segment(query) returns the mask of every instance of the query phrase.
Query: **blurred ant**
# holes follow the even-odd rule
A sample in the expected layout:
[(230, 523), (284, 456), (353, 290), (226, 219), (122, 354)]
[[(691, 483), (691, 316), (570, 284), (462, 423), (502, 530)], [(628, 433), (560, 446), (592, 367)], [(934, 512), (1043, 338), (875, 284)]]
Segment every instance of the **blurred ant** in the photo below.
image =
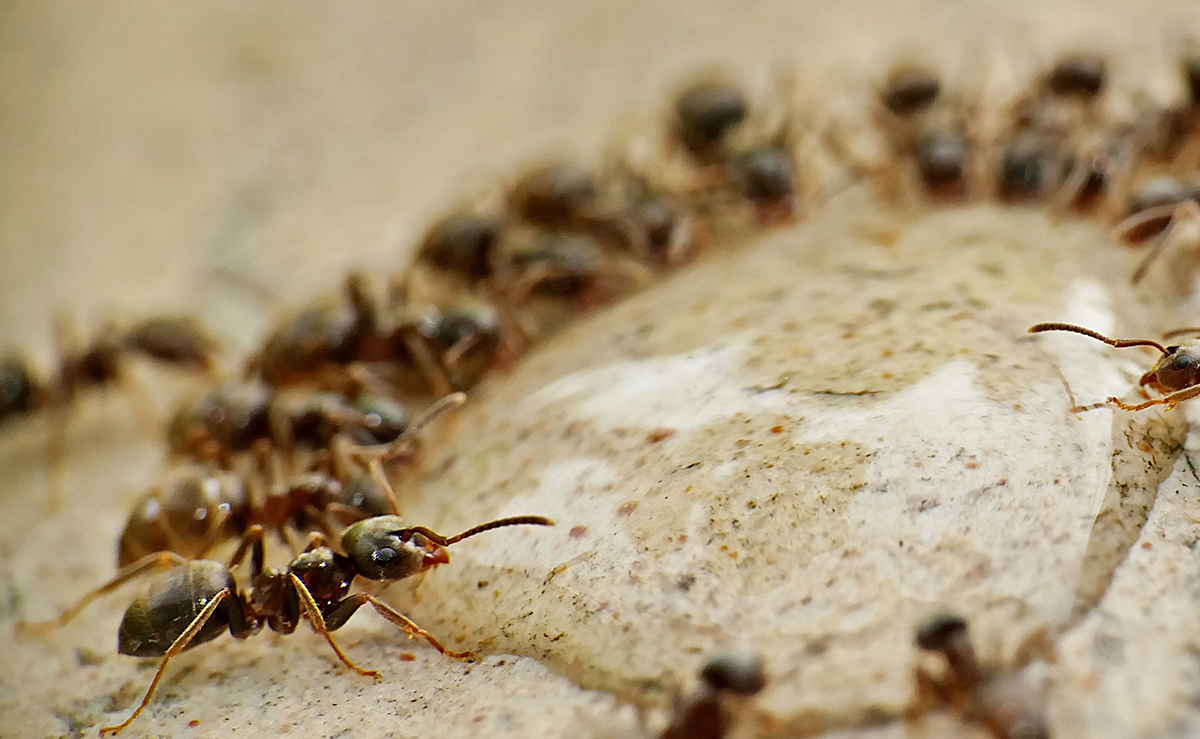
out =
[[(750, 126), (749, 105), (744, 92), (732, 83), (716, 80), (701, 80), (684, 88), (675, 98), (671, 126), (673, 135), (700, 169), (698, 191), (731, 191), (753, 206), (759, 225), (773, 225), (794, 220), (797, 210), (798, 176), (794, 152), (796, 146), (795, 135), (788, 124)], [(781, 80), (781, 98), (789, 91), (788, 80)], [(758, 133), (747, 130), (758, 127)]]
[[(968, 192), (968, 176), (972, 155), (972, 144), (968, 136), (962, 101), (945, 92), (940, 76), (930, 68), (919, 64), (904, 64), (893, 68), (877, 91), (876, 121), (885, 132), (891, 149), (910, 163), (924, 191), (938, 201), (955, 201), (964, 199)], [(890, 192), (900, 192), (895, 182), (884, 182)], [(886, 172), (882, 175), (887, 181), (895, 178), (895, 172)]]
[(391, 512), (390, 489), (373, 468), (364, 469), (360, 462), (363, 457), (382, 462), (398, 458), (411, 464), (418, 435), (432, 421), (461, 404), (465, 398), (460, 392), (432, 405), (383, 448), (362, 447), (345, 434), (336, 434), (322, 452), (328, 459), (299, 474), (285, 472), (280, 463), (280, 452), (266, 438), (253, 444), (261, 485), (248, 483), (245, 469), (239, 474), (218, 470), (207, 464), (188, 464), (171, 472), (164, 483), (149, 490), (134, 507), (118, 542), (118, 567), (124, 567), (148, 555), (167, 550), (192, 560), (204, 557), (215, 546), (243, 535), (250, 525), (258, 525), (274, 533), (290, 548), (289, 532), (306, 533), (316, 530), (334, 537), (334, 521), (343, 525)]
[(299, 446), (315, 449), (327, 448), (336, 435), (343, 435), (363, 446), (386, 444), (397, 438), (408, 427), (408, 414), (404, 406), (386, 396), (365, 391), (354, 392), (350, 398), (340, 393), (307, 390), (277, 391), (258, 383), (221, 384), (198, 398), (181, 404), (170, 419), (167, 436), (168, 446), (175, 453), (194, 460), (214, 462), (228, 469), (236, 455), (249, 451), (259, 441), (270, 441), (276, 448), (289, 451)]
[[(1156, 341), (1139, 339), (1113, 339), (1079, 326), (1062, 323), (1043, 323), (1030, 327), (1029, 332), (1062, 331), (1074, 332), (1103, 342), (1117, 348), (1148, 346), (1159, 350), (1162, 355), (1151, 369), (1142, 376), (1139, 382), (1140, 387), (1148, 387), (1165, 396), (1131, 406), (1114, 397), (1108, 397), (1105, 402), (1082, 406), (1075, 405), (1071, 410), (1078, 412), (1101, 408), (1109, 404), (1126, 411), (1139, 411), (1157, 405), (1164, 405), (1169, 410), (1177, 405), (1200, 395), (1200, 339), (1192, 339), (1183, 344), (1164, 347)], [(1182, 329), (1165, 334), (1166, 338), (1189, 333), (1197, 333), (1196, 329)]]
[[(408, 526), (394, 510), (392, 514), (362, 519), (345, 528), (340, 537), (341, 555), (328, 546), (322, 533), (313, 533), (306, 548), (281, 571), (264, 567), (263, 526), (251, 525), (228, 564), (209, 560), (191, 560), (172, 552), (156, 552), (122, 569), (114, 579), (94, 591), (55, 621), (32, 625), (35, 629), (62, 625), (74, 617), (87, 602), (141, 576), (161, 570), (127, 609), (119, 630), (118, 652), (137, 657), (163, 657), (141, 704), (122, 724), (101, 728), (101, 735), (118, 733), (130, 725), (146, 708), (170, 660), (189, 648), (212, 641), (227, 628), (234, 638), (245, 639), (266, 627), (285, 635), (294, 632), (302, 617), (326, 640), (343, 664), (360, 675), (381, 679), (380, 672), (358, 668), (343, 652), (330, 633), (344, 625), (364, 603), (411, 637), (421, 637), (441, 653), (456, 659), (470, 659), (470, 653), (448, 651), (431, 633), (368, 593), (348, 594), (355, 577), (391, 582), (417, 575), (450, 560), (446, 547), (483, 532), (514, 525), (555, 525), (550, 519), (539, 516), (508, 517), (481, 524), (449, 538), (422, 526)], [(249, 588), (240, 589), (231, 571), (250, 554)]]
[(765, 687), (766, 677), (761, 659), (755, 655), (731, 653), (714, 656), (705, 662), (700, 671), (700, 684), (692, 695), (677, 701), (669, 724), (661, 735), (661, 739), (724, 739), (733, 723), (735, 712), (729, 702), (755, 695)]
[(650, 279), (651, 274), (642, 264), (607, 252), (588, 236), (559, 232), (540, 231), (527, 234), (528, 240), (512, 250), (509, 260), (514, 275), (510, 287), (511, 301), (521, 306), (534, 294), (552, 298), (572, 299), (580, 310), (610, 302), (623, 291), (640, 287)]
[(508, 207), (517, 220), (544, 229), (590, 235), (597, 240), (619, 244), (635, 255), (645, 258), (650, 252), (646, 234), (621, 209), (607, 206), (602, 203), (600, 185), (594, 176), (579, 166), (563, 162), (553, 162), (533, 167), (517, 180), (508, 193)]
[(967, 623), (959, 616), (946, 614), (932, 617), (918, 628), (914, 643), (921, 649), (941, 655), (944, 660), (944, 673), (937, 676), (921, 667), (916, 668), (915, 678), (917, 685), (919, 711), (932, 701), (948, 706), (962, 715), (965, 720), (980, 724), (997, 739), (1048, 739), (1049, 729), (1037, 696), (1017, 674), (986, 669), (980, 665), (969, 637)]
[[(67, 428), (70, 412), (80, 392), (88, 388), (118, 385), (134, 390), (127, 364), (129, 358), (139, 356), (163, 365), (206, 374), (214, 373), (218, 350), (217, 342), (206, 333), (194, 319), (183, 317), (153, 317), (123, 330), (109, 323), (87, 344), (79, 339), (74, 328), (66, 318), (59, 317), (55, 329), (59, 358), (56, 374), (49, 380), (40, 379), (24, 359), (16, 356), (0, 361), (0, 421), (44, 409), (51, 413), (51, 428), (47, 451), (51, 505), (56, 506), (60, 503)], [(142, 402), (134, 405), (139, 417), (148, 427), (157, 427), (159, 422)], [(135, 393), (135, 401), (143, 399)]]

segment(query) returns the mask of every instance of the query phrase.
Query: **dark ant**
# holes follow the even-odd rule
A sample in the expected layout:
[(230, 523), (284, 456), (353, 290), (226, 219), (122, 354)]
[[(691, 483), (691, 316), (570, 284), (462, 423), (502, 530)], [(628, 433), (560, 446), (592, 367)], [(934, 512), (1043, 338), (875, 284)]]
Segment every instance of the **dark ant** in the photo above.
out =
[(327, 448), (336, 435), (345, 435), (360, 445), (369, 446), (392, 442), (407, 428), (408, 413), (401, 404), (385, 396), (368, 392), (355, 392), (350, 399), (341, 393), (304, 391), (277, 391), (257, 383), (219, 385), (196, 400), (182, 404), (169, 421), (167, 439), (171, 451), (191, 459), (214, 462), (228, 468), (235, 456), (248, 451), (259, 441), (268, 440), (281, 449), (291, 450), (298, 445), (315, 449)]
[(918, 666), (916, 676), (919, 703), (923, 704), (932, 699), (961, 713), (966, 720), (980, 724), (998, 739), (1048, 739), (1049, 729), (1036, 696), (1018, 675), (984, 669), (979, 663), (969, 637), (966, 621), (957, 615), (941, 615), (931, 618), (919, 627), (914, 640), (919, 648), (941, 655), (945, 661), (945, 675), (938, 678)]
[(758, 694), (766, 685), (766, 676), (761, 659), (755, 655), (737, 654), (722, 654), (709, 659), (700, 670), (700, 684), (693, 694), (677, 702), (670, 722), (660, 739), (724, 739), (733, 723), (734, 714), (729, 704), (729, 698), (735, 696), (748, 697)]
[(724, 144), (730, 132), (746, 120), (749, 112), (749, 105), (744, 93), (737, 87), (731, 84), (717, 81), (704, 81), (687, 86), (675, 99), (673, 127), (675, 134), (688, 152), (698, 161), (704, 163), (713, 163), (725, 157)]
[(796, 198), (796, 169), (793, 157), (786, 142), (781, 140), (755, 146), (739, 153), (732, 159), (731, 170), (743, 197), (755, 206), (759, 223), (765, 225), (788, 222), (794, 219), (797, 209)]
[[(214, 372), (218, 345), (193, 319), (184, 317), (155, 317), (138, 323), (125, 330), (108, 324), (87, 345), (79, 340), (73, 326), (61, 316), (55, 325), (60, 357), (56, 374), (51, 380), (41, 380), (22, 358), (12, 357), (0, 363), (0, 420), (45, 409), (51, 413), (51, 429), (47, 452), (51, 506), (60, 503), (65, 442), (70, 411), (80, 392), (88, 388), (118, 385), (133, 389), (127, 366), (129, 357), (139, 356), (170, 367), (208, 374)], [(141, 401), (134, 407), (145, 426), (157, 428), (159, 422)], [(142, 396), (135, 394), (135, 400), (142, 401)]]
[(352, 272), (345, 280), (343, 300), (304, 309), (282, 322), (264, 341), (262, 350), (250, 361), (248, 372), (272, 387), (326, 380), (331, 373), (337, 373), (352, 362), (388, 358), (386, 339), (381, 332), (375, 302), (369, 294), (364, 276)]
[(640, 265), (606, 253), (591, 239), (585, 236), (564, 233), (542, 232), (533, 235), (533, 242), (527, 248), (514, 250), (509, 259), (515, 273), (511, 289), (513, 304), (521, 305), (534, 293), (553, 297), (574, 299), (582, 310), (612, 300), (623, 287), (641, 285), (649, 279), (649, 272)]
[(582, 168), (572, 164), (557, 162), (533, 167), (517, 181), (508, 194), (509, 207), (517, 218), (529, 224), (554, 231), (567, 231), (588, 234), (598, 239), (619, 244), (638, 256), (646, 256), (649, 252), (645, 234), (621, 210), (601, 205), (600, 188), (596, 178)]
[(416, 251), (416, 261), (457, 275), (473, 286), (492, 278), (498, 271), (498, 248), (503, 225), (500, 218), (469, 211), (452, 214), (435, 223), (427, 232)]
[[(937, 201), (954, 201), (964, 199), (968, 190), (968, 171), (971, 163), (972, 147), (960, 109), (963, 101), (946, 96), (939, 75), (924, 65), (903, 65), (892, 70), (878, 92), (878, 107), (875, 114), (876, 120), (886, 133), (894, 152), (910, 160), (923, 189)], [(889, 191), (898, 192), (897, 182), (888, 182)], [(895, 173), (887, 173), (886, 177), (894, 179)]]
[[(448, 651), (437, 639), (402, 614), (368, 593), (348, 594), (355, 576), (377, 581), (398, 581), (450, 562), (446, 547), (469, 537), (498, 528), (517, 525), (555, 525), (552, 520), (539, 516), (508, 517), (482, 524), (448, 538), (422, 526), (408, 526), (395, 512), (354, 522), (341, 533), (340, 546), (345, 555), (334, 552), (319, 533), (312, 534), (308, 546), (281, 571), (264, 567), (263, 526), (250, 525), (228, 565), (210, 560), (190, 560), (173, 552), (156, 552), (124, 568), (113, 579), (85, 596), (82, 601), (57, 620), (31, 626), (42, 628), (65, 624), (87, 603), (140, 576), (167, 568), (152, 579), (145, 591), (131, 602), (120, 625), (118, 651), (131, 656), (163, 658), (140, 705), (122, 724), (101, 728), (100, 735), (120, 733), (146, 708), (170, 660), (187, 649), (216, 639), (226, 628), (234, 638), (245, 639), (261, 630), (264, 625), (283, 635), (294, 632), (302, 617), (327, 641), (344, 665), (361, 675), (381, 679), (380, 672), (360, 669), (345, 655), (332, 636), (365, 603), (412, 638), (421, 637), (441, 653), (456, 659), (469, 659), (469, 653)], [(250, 554), (249, 589), (240, 589), (231, 571)]]
[(918, 138), (912, 150), (923, 183), (929, 193), (939, 200), (956, 201), (965, 198), (967, 193), (966, 173), (971, 153), (969, 141), (963, 132), (949, 128), (928, 131)]
[[(1147, 387), (1166, 396), (1131, 406), (1114, 397), (1108, 397), (1105, 402), (1082, 406), (1073, 406), (1072, 411), (1080, 412), (1112, 405), (1126, 411), (1139, 411), (1157, 405), (1165, 405), (1168, 410), (1183, 402), (1200, 395), (1200, 339), (1194, 339), (1184, 344), (1165, 347), (1153, 340), (1133, 339), (1113, 339), (1079, 326), (1062, 323), (1041, 323), (1030, 328), (1028, 332), (1063, 331), (1074, 332), (1103, 342), (1117, 348), (1148, 346), (1159, 350), (1162, 355), (1153, 367), (1140, 378), (1140, 387)], [(1183, 329), (1166, 334), (1168, 338), (1185, 333), (1196, 333), (1191, 329)]]

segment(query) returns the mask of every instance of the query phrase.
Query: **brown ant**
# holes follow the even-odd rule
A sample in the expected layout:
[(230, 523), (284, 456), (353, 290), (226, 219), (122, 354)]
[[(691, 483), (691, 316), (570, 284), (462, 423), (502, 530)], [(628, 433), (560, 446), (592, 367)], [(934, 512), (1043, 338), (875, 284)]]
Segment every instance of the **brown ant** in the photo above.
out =
[[(959, 110), (963, 102), (945, 93), (939, 74), (923, 65), (907, 64), (894, 68), (877, 91), (876, 121), (885, 132), (894, 152), (908, 160), (925, 192), (938, 201), (953, 201), (965, 198), (968, 191), (968, 176), (972, 155), (972, 146), (963, 114)], [(897, 182), (886, 182), (889, 191), (898, 192)], [(895, 173), (884, 173), (889, 180), (895, 178)]]
[(946, 664), (944, 675), (936, 677), (919, 666), (916, 671), (919, 704), (924, 704), (932, 699), (957, 711), (967, 720), (980, 724), (998, 739), (1047, 739), (1049, 730), (1037, 697), (1018, 675), (985, 669), (979, 663), (969, 637), (966, 621), (959, 616), (946, 614), (929, 618), (916, 632), (915, 643), (919, 648), (942, 655)]
[(248, 367), (249, 374), (273, 387), (324, 380), (353, 362), (387, 358), (386, 338), (381, 331), (376, 304), (369, 294), (364, 276), (351, 272), (343, 285), (343, 299), (303, 309), (280, 323), (266, 339), (260, 352), (252, 358)]
[(463, 211), (448, 216), (436, 222), (426, 233), (416, 251), (416, 262), (457, 275), (470, 285), (474, 286), (492, 279), (499, 270), (499, 244), (504, 224), (500, 218), (469, 211)]
[(609, 302), (624, 289), (637, 287), (649, 280), (650, 274), (642, 265), (605, 252), (596, 242), (586, 236), (560, 232), (535, 232), (526, 246), (514, 249), (509, 258), (515, 275), (510, 289), (512, 302), (517, 305), (524, 304), (531, 294), (575, 300), (581, 310)]
[[(446, 547), (469, 537), (498, 528), (517, 525), (554, 525), (552, 520), (539, 516), (508, 517), (482, 524), (448, 538), (422, 526), (410, 526), (395, 512), (354, 522), (340, 536), (341, 555), (328, 546), (320, 533), (313, 534), (306, 549), (281, 571), (264, 567), (263, 527), (251, 525), (229, 563), (189, 559), (172, 552), (157, 552), (125, 567), (112, 580), (85, 596), (83, 600), (56, 620), (34, 626), (43, 628), (66, 623), (94, 598), (113, 591), (135, 578), (166, 568), (171, 568), (154, 576), (145, 591), (131, 602), (120, 625), (118, 652), (136, 657), (163, 657), (140, 706), (121, 724), (100, 729), (101, 736), (125, 729), (146, 708), (170, 660), (187, 649), (216, 639), (226, 628), (237, 639), (249, 638), (265, 626), (284, 635), (294, 632), (302, 617), (327, 641), (344, 665), (358, 674), (379, 679), (380, 673), (359, 668), (344, 654), (332, 636), (365, 603), (412, 638), (421, 637), (440, 652), (456, 659), (469, 659), (469, 653), (448, 651), (437, 639), (402, 614), (368, 593), (348, 594), (355, 576), (377, 581), (398, 581), (450, 562)], [(249, 589), (240, 589), (231, 571), (250, 554)]]
[(360, 445), (367, 446), (390, 443), (406, 430), (409, 415), (402, 405), (389, 397), (364, 391), (356, 392), (349, 398), (340, 393), (307, 390), (277, 391), (258, 383), (220, 384), (197, 399), (183, 403), (172, 416), (168, 426), (168, 446), (173, 452), (187, 458), (215, 462), (228, 468), (236, 455), (249, 451), (258, 442), (266, 439), (282, 450), (290, 450), (298, 445), (314, 449), (327, 448), (336, 435), (344, 435)]
[(392, 459), (414, 462), (417, 437), (432, 421), (465, 402), (465, 394), (455, 393), (434, 403), (387, 440), (365, 447), (347, 433), (337, 433), (319, 449), (328, 458), (320, 467), (298, 475), (289, 475), (279, 468), (280, 454), (291, 455), (292, 448), (275, 448), (272, 440), (261, 438), (246, 446), (255, 452), (266, 491), (256, 499), (249, 495), (242, 477), (219, 472), (206, 465), (187, 465), (172, 475), (165, 485), (150, 490), (137, 504), (120, 539), (118, 564), (122, 566), (150, 553), (166, 550), (191, 558), (201, 557), (218, 543), (242, 535), (250, 524), (275, 531), (287, 545), (287, 526), (301, 533), (316, 528), (332, 536), (327, 516), (331, 514), (342, 524), (391, 511), (389, 487), (375, 473), (369, 474), (355, 461), (366, 457), (381, 462)]
[[(79, 340), (71, 323), (61, 315), (56, 324), (56, 337), (59, 349), (57, 373), (49, 380), (40, 379), (22, 358), (13, 356), (0, 363), (0, 420), (45, 409), (51, 413), (51, 431), (47, 449), (51, 505), (56, 506), (60, 502), (67, 426), (71, 409), (80, 392), (86, 389), (118, 385), (132, 387), (127, 365), (129, 357), (139, 356), (170, 367), (208, 374), (214, 372), (218, 344), (193, 319), (185, 317), (154, 317), (123, 330), (112, 324), (107, 325), (87, 344)], [(157, 427), (159, 421), (139, 402), (134, 408), (147, 426)]]
[(588, 234), (599, 240), (618, 244), (641, 257), (647, 256), (650, 251), (645, 233), (620, 209), (606, 206), (601, 202), (601, 189), (596, 177), (579, 166), (562, 162), (554, 162), (532, 167), (514, 185), (508, 193), (509, 209), (518, 220), (543, 229)]
[[(1131, 406), (1114, 397), (1108, 397), (1105, 402), (1084, 406), (1076, 406), (1071, 409), (1077, 412), (1100, 408), (1110, 404), (1126, 411), (1138, 411), (1157, 405), (1164, 405), (1168, 409), (1200, 395), (1200, 339), (1194, 339), (1180, 345), (1164, 346), (1154, 340), (1134, 339), (1113, 339), (1079, 326), (1062, 323), (1041, 323), (1030, 328), (1028, 332), (1063, 331), (1074, 332), (1103, 342), (1117, 348), (1148, 346), (1159, 350), (1162, 355), (1153, 367), (1140, 378), (1139, 386), (1147, 387), (1166, 396)], [(1167, 338), (1184, 333), (1195, 333), (1191, 328), (1168, 333)]]
[(732, 696), (749, 697), (757, 694), (765, 687), (766, 677), (761, 659), (754, 655), (732, 653), (714, 656), (705, 662), (700, 671), (700, 684), (693, 694), (682, 700), (677, 701), (669, 724), (662, 734), (660, 739), (725, 739), (735, 716), (728, 702)]

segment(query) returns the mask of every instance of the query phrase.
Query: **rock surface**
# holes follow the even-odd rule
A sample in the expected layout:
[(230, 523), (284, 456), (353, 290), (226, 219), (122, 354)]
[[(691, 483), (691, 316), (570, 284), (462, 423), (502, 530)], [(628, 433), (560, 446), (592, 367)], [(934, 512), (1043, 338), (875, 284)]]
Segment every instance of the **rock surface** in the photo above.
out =
[[(1028, 652), (1027, 680), (1044, 688), (1055, 737), (1185, 736), (1199, 728), (1198, 483), (1183, 413), (1070, 413), (1064, 380), (1081, 403), (1127, 393), (1152, 358), (1138, 350), (1116, 351), (1080, 336), (1024, 333), (1035, 321), (1070, 320), (1110, 334), (1148, 336), (1195, 321), (1160, 274), (1135, 291), (1127, 280), (1140, 255), (1114, 244), (1100, 225), (1035, 210), (973, 205), (943, 210), (887, 208), (858, 186), (807, 212), (806, 222), (721, 251), (620, 305), (583, 318), (481, 389), (431, 447), (420, 472), (397, 479), (407, 517), (445, 532), (519, 512), (552, 516), (558, 527), (496, 531), (454, 546), (451, 564), (384, 596), (453, 646), (485, 655), (473, 665), (446, 660), (368, 613), (337, 633), (356, 661), (385, 673), (379, 684), (349, 674), (315, 634), (263, 635), (241, 643), (226, 638), (180, 657), (131, 736), (638, 736), (641, 705), (651, 726), (712, 650), (746, 647), (764, 654), (771, 682), (741, 718), (743, 736), (978, 736), (977, 730), (939, 712), (913, 724), (913, 626), (929, 613), (950, 608), (967, 616), (983, 658), (1004, 666)], [(537, 27), (518, 11), (477, 17), (464, 10), (374, 24), (382, 46), (403, 47), (390, 33), (445, 41), (505, 28), (504, 64), (441, 59), (485, 99), (447, 97), (448, 110), (417, 110), (428, 97), (415, 72), (351, 54), (362, 28), (351, 23), (340, 47), (288, 62), (295, 45), (326, 34), (320, 14), (298, 12), (289, 24), (256, 15), (148, 17), (146, 31), (80, 30), (41, 5), (7, 17), (4, 35), (72, 51), (57, 68), (36, 57), (4, 99), (22, 115), (0, 122), (23, 143), (5, 171), (22, 186), (0, 199), (0, 240), (15, 266), (0, 275), (5, 336), (36, 347), (51, 301), (128, 301), (129, 310), (156, 310), (209, 260), (266, 260), (265, 282), (299, 298), (354, 260), (393, 264), (393, 245), (475, 178), (563, 139), (593, 143), (617, 124), (611, 109), (662, 91), (677, 74), (721, 55), (761, 70), (766, 25), (775, 51), (809, 43), (813, 73), (860, 60), (841, 47), (871, 49), (946, 33), (986, 33), (985, 11), (959, 31), (959, 10), (846, 6), (840, 11), (765, 3), (759, 15), (625, 6), (594, 20), (552, 13)], [(69, 506), (52, 516), (42, 510), (44, 418), (5, 427), (0, 438), (0, 736), (84, 736), (132, 711), (154, 667), (114, 654), (115, 628), (131, 593), (106, 599), (46, 640), (16, 635), (16, 621), (48, 617), (112, 573), (114, 541), (138, 489), (156, 478), (160, 451), (133, 424), (120, 396), (86, 401), (70, 431)], [(1066, 5), (1044, 8), (1036, 26), (1049, 44), (1095, 32), (1103, 43), (1136, 45), (1127, 30), (1152, 10)], [(204, 112), (170, 93), (173, 68), (125, 83), (139, 55), (107, 56), (131, 37), (147, 59), (176, 59)], [(556, 74), (531, 47), (553, 57), (572, 33), (608, 62), (594, 78)], [(227, 141), (196, 136), (196, 150), (224, 155), (204, 173), (161, 121), (207, 119), (225, 126)], [(359, 71), (376, 87), (395, 79), (413, 120), (400, 132), (384, 123), (399, 114), (372, 89), (343, 90)], [(343, 117), (323, 118), (290, 86), (300, 79), (331, 92)], [(65, 111), (106, 112), (78, 139)], [(148, 90), (154, 117), (128, 113), (139, 90)], [(643, 48), (651, 74), (639, 76), (637, 59), (608, 52)], [(853, 28), (862, 45), (847, 44), (829, 29)], [(403, 170), (392, 137), (414, 150)], [(268, 131), (281, 131), (282, 149), (261, 144)], [(6, 45), (11, 61), (37, 43)], [(613, 86), (613, 79), (638, 79), (646, 90)], [(198, 249), (162, 249), (181, 235)], [(364, 244), (352, 258), (329, 244)], [(177, 166), (195, 174), (168, 188)], [(312, 72), (333, 57), (329, 78)], [(1163, 2), (1159, 17), (1186, 10)], [(586, 48), (568, 69), (586, 68)], [(72, 141), (64, 154), (45, 141)]]

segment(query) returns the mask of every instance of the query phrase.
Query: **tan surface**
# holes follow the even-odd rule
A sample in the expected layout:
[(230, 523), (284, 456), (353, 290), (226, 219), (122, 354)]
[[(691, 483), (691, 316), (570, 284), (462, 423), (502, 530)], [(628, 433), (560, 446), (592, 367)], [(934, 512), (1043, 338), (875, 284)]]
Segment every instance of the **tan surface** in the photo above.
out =
[[(1096, 228), (977, 210), (880, 222), (839, 205), (731, 263), (715, 262), (562, 339), (479, 399), (480, 437), (459, 435), (459, 459), (411, 510), (425, 522), (452, 527), (517, 506), (564, 519), (553, 533), (509, 532), (464, 546), (452, 565), (427, 579), (412, 613), (431, 629), (496, 654), (472, 669), (438, 658), (364, 616), (341, 633), (359, 660), (386, 673), (379, 685), (347, 675), (312, 634), (215, 644), (182, 660), (132, 735), (223, 736), (236, 732), (382, 736), (578, 735), (632, 725), (628, 710), (614, 722), (612, 698), (576, 688), (625, 689), (635, 677), (676, 679), (693, 671), (699, 652), (745, 639), (770, 651), (774, 683), (751, 722), (770, 730), (851, 726), (894, 718), (907, 699), (908, 629), (921, 610), (957, 595), (1004, 652), (1030, 630), (1075, 628), (1072, 591), (1050, 588), (1084, 565), (1089, 524), (1110, 488), (1107, 413), (1079, 421), (1061, 412), (1061, 389), (1036, 345), (1014, 340), (1024, 326), (1063, 305), (1136, 332), (1175, 322), (1121, 286), (1134, 258), (1116, 251)], [(504, 7), (365, 5), (338, 14), (319, 4), (169, 6), (158, 4), (14, 4), (0, 18), (0, 338), (49, 360), (49, 315), (61, 306), (91, 321), (102, 309), (131, 314), (198, 307), (220, 330), (244, 340), (270, 313), (245, 287), (213, 276), (233, 271), (291, 303), (332, 287), (347, 265), (393, 270), (430, 215), (493, 184), (526, 158), (549, 150), (594, 155), (615, 131), (643, 126), (675, 79), (703, 65), (721, 64), (761, 86), (775, 63), (801, 72), (803, 97), (825, 102), (831, 76), (861, 82), (877, 64), (922, 47), (951, 64), (1011, 62), (1029, 51), (1087, 44), (1116, 50), (1118, 84), (1171, 91), (1163, 38), (1196, 15), (1190, 4), (1045, 6), (1020, 19), (978, 5), (844, 3), (596, 4), (528, 2)], [(41, 515), (43, 423), (30, 421), (0, 432), (0, 653), (15, 655), (0, 676), (0, 735), (40, 736), (91, 732), (129, 708), (151, 675), (112, 649), (125, 596), (95, 607), (49, 643), (14, 638), (15, 619), (45, 616), (111, 572), (115, 536), (137, 490), (155, 478), (159, 452), (139, 434), (120, 396), (87, 401), (72, 427), (68, 509), (52, 519)], [(1195, 677), (1185, 651), (1200, 642), (1187, 541), (1195, 514), (1179, 466), (1168, 505), (1155, 508), (1111, 599), (1064, 637), (1055, 715), (1064, 736), (1164, 734), (1186, 716)], [(923, 476), (907, 481), (908, 462), (949, 442), (935, 427), (915, 436), (904, 420), (944, 401), (993, 409), (997, 420), (968, 434), (984, 451), (977, 475), (1014, 478), (1015, 501), (1042, 500), (1054, 513), (1017, 520), (1057, 529), (1061, 542), (1020, 527), (1021, 537), (1048, 545), (1005, 554), (1000, 539), (970, 537), (972, 506), (951, 527), (992, 569), (952, 573), (959, 560), (920, 550), (918, 565), (881, 547), (893, 525), (920, 541), (921, 525), (903, 519)], [(649, 501), (624, 522), (611, 517), (622, 501), (648, 495), (687, 458), (709, 460), (698, 528), (691, 540), (733, 540), (740, 560), (667, 542)], [(862, 502), (861, 521), (825, 518), (811, 500), (740, 538), (719, 518), (782, 480), (793, 490), (894, 484), (887, 515)], [(1067, 376), (1088, 397), (1119, 390), (1135, 360), (1057, 337), (1040, 345), (1082, 371)], [(830, 408), (804, 394), (826, 389), (857, 391), (882, 346), (903, 345), (920, 329), (932, 348), (890, 359), (893, 378), (872, 378), (882, 396)], [(848, 585), (808, 611), (792, 600), (821, 569), (795, 564), (857, 548), (872, 567), (846, 569)], [(777, 443), (818, 447), (825, 470), (796, 463), (791, 447), (744, 448), (727, 418), (740, 411), (756, 426), (799, 426)], [(996, 443), (995, 428), (1017, 437), (1027, 422), (992, 408), (1016, 398), (1069, 453), (1043, 442)], [(916, 290), (984, 302), (961, 325), (921, 310)], [(778, 403), (725, 389), (772, 383), (799, 361), (806, 383)], [(799, 270), (833, 275), (823, 296), (775, 271), (798, 253), (819, 255)], [(871, 414), (900, 419), (880, 435), (905, 442), (887, 465), (872, 464)], [(647, 378), (695, 389), (656, 411), (612, 415), (660, 392)], [(874, 591), (882, 566), (913, 567), (917, 595)], [(841, 332), (838, 311), (868, 322), (848, 356), (826, 354)], [(585, 457), (607, 460), (609, 478), (582, 466), (564, 423), (587, 427)], [(674, 315), (690, 296), (711, 295), (728, 313), (695, 319)], [(1164, 461), (1165, 431), (1149, 421), (1126, 444), (1150, 432), (1150, 481)], [(846, 271), (839, 260), (881, 262), (902, 276), (876, 280)], [(689, 595), (645, 586), (688, 575), (680, 567), (709, 573)], [(996, 244), (995, 261), (941, 259), (927, 244), (961, 257), (964, 244)], [(1020, 358), (1020, 370), (950, 358), (960, 349)], [(641, 450), (647, 424), (686, 430), (651, 454)], [(719, 476), (786, 460), (785, 468), (736, 487)], [(888, 257), (865, 241), (882, 228), (898, 232), (901, 246)], [(1079, 480), (1066, 499), (1041, 488), (1047, 477)], [(803, 327), (785, 341), (765, 329), (771, 316)], [(749, 349), (729, 339), (749, 324), (767, 336)], [(1113, 639), (1161, 661), (1114, 658)], [(775, 593), (764, 585), (781, 570), (799, 579)], [(955, 481), (963, 473), (929, 463), (929, 478)], [(593, 532), (572, 540), (566, 522), (578, 517)], [(1025, 602), (1027, 610), (987, 605), (997, 595)], [(878, 615), (845, 623), (853, 602)], [(1140, 473), (1117, 469), (1116, 481), (1146, 485)], [(1138, 613), (1157, 613), (1149, 643)], [(1065, 292), (1079, 274), (1099, 287)], [(907, 281), (909, 267), (945, 278)], [(899, 306), (884, 321), (876, 297)], [(1021, 452), (1048, 452), (1041, 468)], [(641, 586), (614, 577), (643, 571)], [(505, 592), (487, 599), (479, 580)], [(634, 320), (653, 328), (631, 339)], [(669, 504), (656, 515), (683, 521)], [(1015, 503), (999, 496), (993, 514)], [(522, 423), (532, 435), (512, 443)]]

